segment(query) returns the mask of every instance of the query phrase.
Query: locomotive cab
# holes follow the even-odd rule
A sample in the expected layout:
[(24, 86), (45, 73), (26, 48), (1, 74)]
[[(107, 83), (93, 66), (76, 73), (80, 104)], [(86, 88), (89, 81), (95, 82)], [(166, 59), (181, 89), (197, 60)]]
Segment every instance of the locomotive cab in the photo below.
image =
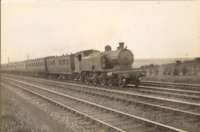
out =
[(92, 50), (88, 50), (77, 52), (75, 55), (75, 71), (76, 73), (80, 73), (83, 69), (82, 68), (82, 61), (85, 57), (90, 56), (90, 55), (96, 53), (100, 53), (98, 52), (100, 51), (96, 50), (90, 49)]

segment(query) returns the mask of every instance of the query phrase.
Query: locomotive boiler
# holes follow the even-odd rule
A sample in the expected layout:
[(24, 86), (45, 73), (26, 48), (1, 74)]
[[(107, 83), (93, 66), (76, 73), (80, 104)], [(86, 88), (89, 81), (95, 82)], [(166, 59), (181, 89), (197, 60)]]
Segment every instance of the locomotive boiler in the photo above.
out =
[(105, 51), (102, 56), (101, 60), (102, 64), (102, 68), (105, 69), (112, 69), (110, 68), (117, 70), (130, 69), (132, 66), (134, 59), (134, 57), (131, 51), (126, 48), (124, 48), (124, 43), (120, 42), (122, 43), (119, 43), (119, 48), (118, 46), (117, 50), (112, 51), (111, 47), (108, 44), (105, 48)]

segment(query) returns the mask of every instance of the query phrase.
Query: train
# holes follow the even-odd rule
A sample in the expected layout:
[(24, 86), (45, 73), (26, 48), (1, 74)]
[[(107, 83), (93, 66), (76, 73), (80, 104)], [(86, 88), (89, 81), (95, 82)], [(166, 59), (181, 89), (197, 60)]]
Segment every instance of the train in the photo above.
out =
[(53, 56), (44, 57), (42, 58), (30, 59), (23, 61), (10, 63), (1, 65), (1, 72), (5, 72), (25, 74), (30, 74), (38, 76), (42, 76), (55, 77), (59, 79), (73, 80), (82, 82), (82, 83), (95, 85), (106, 86), (113, 86), (126, 87), (129, 83), (133, 84), (137, 87), (140, 83), (140, 81), (146, 74), (140, 69), (133, 69), (132, 66), (134, 62), (134, 54), (128, 48), (124, 46), (124, 42), (120, 42), (116, 50), (112, 50), (110, 45), (105, 45), (105, 51), (102, 52), (98, 50), (91, 49), (77, 52), (69, 55)]

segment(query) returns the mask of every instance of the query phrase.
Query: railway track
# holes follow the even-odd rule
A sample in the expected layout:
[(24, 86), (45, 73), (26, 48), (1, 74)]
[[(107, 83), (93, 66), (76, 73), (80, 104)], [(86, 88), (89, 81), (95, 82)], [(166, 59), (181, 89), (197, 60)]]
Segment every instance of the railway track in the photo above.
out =
[[(120, 90), (132, 93), (141, 94), (146, 96), (147, 95), (159, 97), (164, 98), (179, 100), (186, 101), (186, 102), (189, 101), (195, 103), (200, 103), (200, 89), (199, 91), (193, 90), (184, 89), (174, 88), (161, 87), (155, 86), (147, 86), (143, 85), (138, 88), (133, 85), (130, 85), (126, 88), (116, 88), (119, 90)], [(67, 82), (72, 83), (76, 83), (77, 85), (77, 82), (69, 81)], [(115, 87), (110, 88), (109, 86), (109, 89), (116, 89)], [(82, 85), (81, 83), (78, 84)], [(53, 80), (56, 81), (58, 80)], [(106, 89), (108, 89), (107, 87)]]
[(158, 96), (168, 98), (180, 100), (183, 100), (188, 101), (188, 100), (195, 103), (200, 103), (200, 91), (192, 90), (185, 90), (174, 88), (166, 88), (155, 86), (157, 87), (153, 86), (140, 86), (137, 88), (131, 85), (130, 84), (128, 90), (131, 91), (137, 92), (140, 93), (149, 94), (154, 96)]
[(103, 130), (105, 131), (116, 132), (126, 132), (116, 127), (112, 126), (111, 125), (104, 122), (88, 115), (82, 112), (75, 110), (77, 109), (73, 109), (73, 108), (68, 106), (63, 103), (57, 101), (44, 95), (43, 95), (40, 93), (35, 92), (18, 85), (6, 83), (5, 82), (1, 84), (1, 85), (5, 87), (10, 86), (11, 86), (18, 89), (22, 90), (40, 98), (50, 103), (60, 107), (62, 109), (67, 110), (65, 111), (70, 112), (78, 116), (76, 117), (80, 119), (78, 120), (83, 120), (84, 118), (85, 122), (89, 122), (93, 124), (96, 124), (104, 128)]
[(199, 103), (200, 97), (200, 84), (191, 84), (177, 83), (167, 82), (149, 81), (142, 81), (140, 86), (139, 87), (139, 88), (134, 87), (134, 85), (128, 85), (131, 89), (131, 90), (140, 92), (144, 93), (153, 94), (156, 96), (156, 95), (160, 95), (164, 97), (178, 99), (182, 99), (189, 100), (195, 103)]
[[(130, 114), (134, 114), (139, 116), (141, 113), (138, 113), (134, 111), (134, 109), (140, 108), (141, 111), (144, 112), (148, 113), (148, 109), (149, 111), (149, 115), (154, 114), (154, 117), (166, 118), (165, 116), (169, 116), (160, 123), (166, 123), (170, 126), (172, 126), (182, 128), (189, 131), (192, 130), (198, 130), (199, 128), (199, 124), (197, 124), (197, 126), (191, 124), (199, 121), (200, 114), (199, 113), (200, 109), (198, 104), (195, 104), (187, 102), (182, 102), (174, 100), (176, 102), (172, 102), (172, 100), (165, 99), (165, 101), (163, 100), (158, 100), (161, 98), (152, 98), (130, 94), (116, 90), (100, 89), (96, 88), (90, 89), (92, 88), (81, 85), (81, 87), (78, 85), (73, 84), (54, 81), (48, 81), (50, 80), (41, 79), (39, 82), (37, 79), (33, 79), (29, 80), (26, 77), (25, 81), (30, 81), (30, 83), (37, 82), (37, 84), (44, 84), (49, 87), (55, 87), (54, 91), (55, 90), (59, 88), (57, 87), (62, 88), (60, 92), (64, 93), (63, 89), (68, 89), (68, 93), (65, 93), (69, 95), (69, 90), (79, 92), (83, 94), (84, 93), (85, 93), (87, 97), (88, 95), (98, 97), (98, 101), (101, 98), (105, 98), (108, 100), (103, 100), (108, 102), (110, 100), (111, 104), (113, 102), (123, 103), (123, 105), (124, 109), (121, 108), (117, 110), (124, 111)], [(191, 121), (189, 127), (179, 120), (181, 120), (182, 118), (182, 120), (187, 119)], [(150, 116), (144, 114), (144, 115), (140, 115), (144, 117), (145, 119), (147, 117), (156, 121), (158, 121), (158, 119), (153, 118)], [(133, 110), (132, 112), (126, 110), (126, 105), (130, 107), (127, 108), (132, 108)], [(71, 94), (72, 97), (76, 96), (78, 97), (76, 98), (81, 98), (81, 96), (77, 96), (77, 94), (78, 93), (74, 94)], [(156, 112), (161, 113), (161, 112), (165, 114), (163, 114), (155, 116)], [(134, 96), (136, 97), (131, 97), (130, 95)], [(94, 98), (90, 100), (90, 101), (94, 100)], [(170, 121), (166, 119), (170, 119), (171, 123)], [(118, 108), (114, 108), (112, 109), (116, 109)], [(185, 122), (189, 123), (187, 121), (187, 120)], [(144, 110), (147, 109), (146, 111)]]
[(195, 97), (199, 97), (200, 95), (200, 88), (199, 90), (195, 90), (181, 89), (173, 88), (161, 87), (155, 86), (157, 87), (153, 86), (145, 86), (143, 85), (138, 87), (140, 88), (136, 88), (131, 85), (128, 85), (132, 88), (133, 88), (141, 90), (149, 90), (162, 92), (166, 92), (170, 94), (176, 93), (174, 94), (188, 95)]
[(152, 86), (165, 87), (170, 88), (174, 88), (178, 89), (177, 88), (181, 89), (192, 90), (200, 91), (200, 84), (194, 84), (180, 83), (167, 82), (155, 81), (142, 81), (142, 83), (141, 81), (142, 85), (148, 86)]
[[(138, 97), (146, 97), (151, 100), (151, 99), (155, 100), (156, 99), (168, 101), (180, 103), (185, 103), (189, 105), (189, 104), (193, 105), (192, 104), (196, 105), (200, 104), (200, 91), (184, 90), (172, 89), (155, 87), (148, 86), (150, 87), (145, 86), (141, 86), (138, 88), (131, 86), (131, 88), (120, 89), (110, 88), (102, 88), (104, 89), (111, 90), (123, 93), (127, 95), (134, 95)], [(88, 88), (93, 88), (97, 89), (100, 87), (91, 86), (80, 84), (71, 83), (65, 82), (61, 82), (59, 83), (62, 84), (70, 85), (83, 87), (87, 89)], [(50, 80), (52, 81), (45, 79), (41, 79), (44, 81), (48, 81), (47, 82), (52, 84), (50, 85), (55, 85), (50, 81), (57, 83), (60, 81)], [(20, 76), (16, 76), (22, 78), (27, 80), (27, 77)], [(33, 78), (31, 78), (31, 80), (36, 80)]]
[(68, 95), (62, 93), (54, 90), (50, 90), (47, 88), (42, 87), (37, 85), (21, 81), (13, 80), (11, 81), (13, 82), (7, 82), (8, 84), (13, 85), (18, 88), (22, 89), (37, 96), (47, 100), (64, 108), (72, 110), (77, 113), (81, 114), (81, 115), (93, 120), (107, 127), (112, 130), (117, 131), (123, 132), (124, 131), (135, 131), (133, 132), (142, 131), (146, 131), (153, 132), (157, 131), (176, 132), (181, 132), (184, 130), (179, 129), (159, 123), (143, 118), (126, 113), (110, 108), (94, 103), (81, 99)]

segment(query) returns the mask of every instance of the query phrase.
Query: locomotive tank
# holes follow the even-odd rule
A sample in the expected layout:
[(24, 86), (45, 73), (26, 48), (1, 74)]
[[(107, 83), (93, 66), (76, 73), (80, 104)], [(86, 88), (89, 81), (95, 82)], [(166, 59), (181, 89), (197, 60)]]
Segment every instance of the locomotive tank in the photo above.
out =
[(122, 43), (119, 43), (119, 47), (116, 49), (118, 50), (112, 51), (110, 46), (108, 44), (105, 48), (105, 52), (103, 53), (102, 60), (102, 65), (103, 63), (102, 67), (106, 69), (107, 68), (114, 68), (116, 66), (124, 67), (128, 68), (126, 67), (131, 67), (134, 61), (134, 57), (133, 53), (129, 50), (130, 49), (124, 48), (124, 43), (120, 42)]

